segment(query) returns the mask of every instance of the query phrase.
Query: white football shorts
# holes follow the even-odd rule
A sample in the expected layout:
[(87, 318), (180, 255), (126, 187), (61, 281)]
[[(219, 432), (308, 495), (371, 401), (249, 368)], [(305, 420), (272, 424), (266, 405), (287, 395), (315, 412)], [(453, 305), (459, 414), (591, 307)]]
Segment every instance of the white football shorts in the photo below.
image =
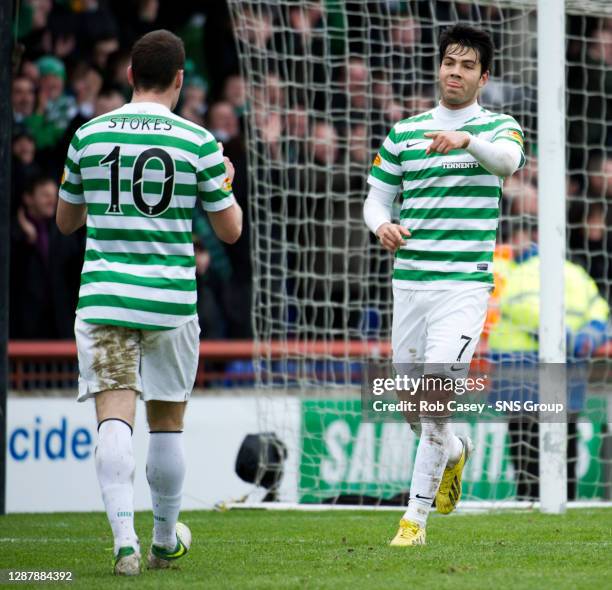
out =
[(491, 289), (487, 286), (479, 286), (472, 288), (445, 290), (425, 290), (393, 289), (394, 298), (392, 332), (393, 363), (398, 374), (415, 374), (423, 370), (425, 374), (445, 375), (454, 379), (467, 377), (469, 366), (484, 326)]
[(78, 401), (83, 401), (102, 391), (128, 389), (138, 392), (144, 401), (155, 400), (173, 402), (188, 401), (195, 382), (199, 356), (199, 326), (197, 318), (171, 330), (141, 330), (109, 325), (99, 325), (86, 322), (76, 317), (75, 328), (79, 367), (79, 382)]

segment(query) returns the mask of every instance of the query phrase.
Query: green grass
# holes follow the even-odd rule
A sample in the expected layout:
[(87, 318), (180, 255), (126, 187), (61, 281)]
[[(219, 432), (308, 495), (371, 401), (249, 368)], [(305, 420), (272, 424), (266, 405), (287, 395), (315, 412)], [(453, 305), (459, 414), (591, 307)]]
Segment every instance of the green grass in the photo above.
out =
[[(137, 579), (112, 579), (109, 529), (104, 514), (8, 515), (0, 518), (0, 568), (35, 570), (73, 570), (76, 581), (66, 587), (94, 589), (121, 588), (294, 589), (311, 588), (348, 589), (411, 589), (513, 588), (596, 589), (609, 587), (612, 549), (612, 509), (570, 510), (563, 516), (508, 512), (474, 515), (432, 516), (428, 525), (428, 546), (404, 549), (388, 547), (401, 513), (347, 511), (325, 512), (280, 512), (252, 510), (237, 510), (223, 513), (207, 512), (185, 512), (182, 518), (192, 529), (194, 540), (191, 553), (181, 562), (179, 571), (146, 571)], [(137, 513), (136, 522), (144, 553), (150, 541), (151, 513)]]

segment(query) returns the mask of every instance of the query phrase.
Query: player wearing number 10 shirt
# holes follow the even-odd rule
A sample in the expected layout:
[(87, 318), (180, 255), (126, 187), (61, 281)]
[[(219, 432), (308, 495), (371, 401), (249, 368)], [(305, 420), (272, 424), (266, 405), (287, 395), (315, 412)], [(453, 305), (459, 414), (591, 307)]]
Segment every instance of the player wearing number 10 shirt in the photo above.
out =
[[(436, 108), (398, 122), (391, 130), (374, 161), (368, 181), (370, 190), (364, 206), (364, 219), (383, 247), (394, 253), (393, 292), (394, 301), (392, 335), (393, 361), (398, 373), (411, 372), (424, 365), (425, 374), (450, 379), (465, 378), (485, 321), (489, 294), (493, 284), (493, 258), (503, 178), (510, 176), (525, 163), (523, 133), (517, 121), (509, 115), (491, 112), (478, 104), (479, 92), (488, 82), (493, 56), (493, 43), (487, 32), (468, 26), (456, 25), (441, 33), (439, 83), (441, 101)], [(411, 426), (421, 435), (415, 459), (408, 506), (392, 545), (405, 547), (424, 544), (427, 517), (434, 498), (438, 512), (452, 512), (460, 499), (463, 468), (472, 450), (472, 440), (454, 435), (449, 422), (449, 414), (423, 411)], [(391, 223), (391, 206), (399, 190), (402, 202), (399, 223)], [(413, 392), (428, 398), (444, 398), (446, 394), (439, 389)]]
[(181, 39), (163, 29), (143, 36), (133, 47), (128, 77), (134, 89), (132, 101), (119, 109), (89, 121), (77, 130), (68, 150), (56, 220), (62, 233), (70, 233), (87, 223), (87, 241), (75, 326), (79, 365), (79, 401), (94, 397), (99, 430), (95, 462), (104, 503), (114, 539), (115, 574), (134, 575), (140, 572), (140, 547), (134, 527), (133, 475), (135, 466), (131, 439), (137, 395), (145, 401), (150, 432), (146, 470), (153, 506), (153, 540), (148, 556), (149, 568), (165, 568), (188, 551), (191, 540), (189, 529), (178, 521), (185, 467), (182, 436), (184, 409), (193, 387), (199, 356), (199, 330), (196, 312), (196, 287), (192, 224), (193, 211), (199, 200), (220, 240), (235, 243), (242, 231), (242, 213), (232, 194), (233, 167), (209, 131), (173, 114), (181, 91), (185, 54)]

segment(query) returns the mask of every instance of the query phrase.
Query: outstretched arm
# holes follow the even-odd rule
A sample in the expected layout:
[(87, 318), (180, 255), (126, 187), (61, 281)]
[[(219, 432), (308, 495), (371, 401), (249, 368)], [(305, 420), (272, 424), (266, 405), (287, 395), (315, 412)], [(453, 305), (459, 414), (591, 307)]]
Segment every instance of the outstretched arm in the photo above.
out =
[(453, 149), (464, 149), (470, 154), (486, 169), (492, 174), (502, 177), (509, 177), (519, 168), (522, 157), (522, 151), (519, 145), (510, 141), (490, 142), (463, 131), (426, 132), (425, 136), (434, 140), (426, 150), (428, 154), (437, 153), (446, 154)]

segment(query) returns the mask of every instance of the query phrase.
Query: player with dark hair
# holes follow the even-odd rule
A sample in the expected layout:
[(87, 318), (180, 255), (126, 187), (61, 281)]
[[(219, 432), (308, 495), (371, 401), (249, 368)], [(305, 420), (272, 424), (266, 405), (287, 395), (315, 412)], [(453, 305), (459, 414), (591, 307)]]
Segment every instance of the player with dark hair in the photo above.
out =
[(194, 383), (199, 357), (199, 327), (196, 312), (195, 260), (192, 239), (192, 212), (199, 199), (219, 239), (233, 244), (242, 232), (242, 212), (232, 194), (233, 167), (209, 131), (173, 114), (182, 87), (185, 53), (182, 41), (170, 32), (161, 30), (145, 34), (133, 47), (128, 78), (134, 89), (132, 101), (79, 127), (68, 150), (56, 220), (61, 232), (68, 234), (87, 223), (87, 241), (75, 327), (79, 361), (79, 401), (94, 397), (99, 433), (95, 458), (96, 468), (106, 510), (114, 538), (115, 574), (134, 575), (140, 572), (140, 547), (134, 527), (133, 481), (135, 465), (131, 438), (138, 394), (145, 402), (150, 434), (146, 472), (151, 491), (154, 525), (147, 566), (164, 569), (187, 552), (192, 537), (188, 528), (178, 521), (185, 470), (182, 429), (184, 413)]
[[(456, 25), (444, 31), (440, 36), (439, 105), (434, 109), (398, 122), (390, 132), (374, 161), (368, 181), (370, 190), (364, 205), (364, 219), (383, 247), (395, 254), (393, 277), (394, 304), (392, 334), (393, 362), (398, 373), (405, 373), (424, 365), (426, 374), (450, 379), (465, 378), (485, 322), (489, 295), (493, 285), (493, 258), (503, 178), (510, 176), (524, 164), (523, 132), (512, 116), (491, 112), (478, 105), (479, 92), (489, 80), (493, 56), (493, 43), (487, 32), (468, 26)], [(421, 435), (415, 460), (408, 507), (392, 546), (424, 545), (427, 517), (434, 498), (438, 512), (449, 513), (454, 509), (461, 495), (462, 472), (473, 446), (470, 438), (459, 438), (452, 432), (447, 413), (433, 414), (426, 411), (419, 414), (420, 423), (410, 425)], [(402, 198), (399, 224), (391, 222), (391, 206), (399, 190)], [(442, 391), (415, 392), (430, 399), (445, 398)]]

